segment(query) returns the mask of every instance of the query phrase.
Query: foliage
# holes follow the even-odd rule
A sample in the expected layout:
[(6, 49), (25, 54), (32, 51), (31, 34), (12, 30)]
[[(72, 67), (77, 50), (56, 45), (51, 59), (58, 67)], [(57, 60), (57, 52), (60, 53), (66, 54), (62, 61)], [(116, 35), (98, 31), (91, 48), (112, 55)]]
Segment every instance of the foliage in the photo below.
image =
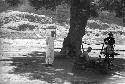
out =
[(32, 6), (37, 10), (43, 8), (43, 7), (47, 9), (55, 10), (56, 8), (56, 6), (66, 3), (70, 4), (70, 1), (72, 0), (29, 0), (29, 1), (31, 5)]
[[(43, 8), (54, 10), (56, 9), (56, 6), (61, 5), (66, 3), (67, 4), (69, 5), (67, 6), (71, 6), (71, 2), (74, 1), (75, 1), (73, 5), (75, 6), (75, 3), (78, 7), (79, 9), (80, 7), (86, 10), (92, 14), (94, 14), (91, 16), (97, 16), (95, 12), (95, 10), (101, 11), (105, 11), (105, 10), (110, 12), (114, 12), (116, 13), (116, 17), (123, 18), (125, 14), (125, 0), (27, 0), (29, 1), (31, 6), (32, 6), (37, 10)], [(8, 5), (14, 6), (18, 6), (19, 3), (20, 5), (21, 1), (22, 0), (6, 0), (4, 1), (10, 4)], [(91, 2), (93, 3), (88, 3)]]
[(125, 0), (99, 0), (99, 6), (101, 9), (102, 10), (107, 10), (111, 12), (115, 12), (116, 13), (116, 17), (120, 17), (118, 18), (124, 17), (125, 11), (124, 6), (125, 8)]
[(5, 0), (5, 2), (9, 3), (10, 6), (18, 6), (19, 3), (20, 5), (21, 1), (19, 0)]
[(19, 25), (19, 27), (18, 31), (26, 31), (27, 29), (31, 30), (35, 29), (35, 26), (33, 25), (25, 24), (21, 24), (23, 25)]

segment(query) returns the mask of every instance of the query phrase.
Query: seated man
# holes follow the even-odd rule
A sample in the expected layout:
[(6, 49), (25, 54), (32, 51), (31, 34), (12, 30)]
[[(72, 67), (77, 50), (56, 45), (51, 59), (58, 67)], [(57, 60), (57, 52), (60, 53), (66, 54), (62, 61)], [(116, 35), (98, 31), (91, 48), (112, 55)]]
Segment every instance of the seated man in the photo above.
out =
[(99, 58), (93, 58), (89, 56), (90, 51), (91, 53), (92, 48), (90, 47), (88, 47), (87, 51), (82, 50), (84, 51), (83, 52), (80, 56), (79, 61), (81, 64), (86, 65), (83, 67), (95, 67), (92, 65), (95, 65)]
[(91, 47), (88, 47), (87, 51), (83, 51), (83, 52), (80, 56), (84, 61), (89, 62), (90, 60), (89, 52), (90, 53), (92, 49)]
[(92, 48), (90, 47), (88, 47), (87, 51), (82, 50), (84, 51), (83, 52), (80, 56), (80, 59), (82, 63), (92, 63), (96, 62), (97, 59), (90, 57), (89, 54), (91, 52)]

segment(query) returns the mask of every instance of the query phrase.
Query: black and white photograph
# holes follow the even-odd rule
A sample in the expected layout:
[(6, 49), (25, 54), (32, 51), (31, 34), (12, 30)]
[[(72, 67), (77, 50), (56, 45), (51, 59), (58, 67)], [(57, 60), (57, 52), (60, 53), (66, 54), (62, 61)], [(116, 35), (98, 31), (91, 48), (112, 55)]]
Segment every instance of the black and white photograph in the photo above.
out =
[(0, 0), (0, 84), (125, 84), (125, 0)]

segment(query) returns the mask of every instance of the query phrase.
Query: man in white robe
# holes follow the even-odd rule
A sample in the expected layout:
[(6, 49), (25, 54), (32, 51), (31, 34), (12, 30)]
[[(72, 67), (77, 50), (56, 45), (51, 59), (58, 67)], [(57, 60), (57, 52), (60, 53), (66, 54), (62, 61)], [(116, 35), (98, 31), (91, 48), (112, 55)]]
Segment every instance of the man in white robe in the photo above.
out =
[(54, 43), (55, 35), (55, 31), (51, 31), (51, 36), (47, 37), (46, 40), (46, 46), (47, 44), (46, 49), (46, 61), (45, 59), (46, 63), (46, 66), (52, 66), (54, 59)]

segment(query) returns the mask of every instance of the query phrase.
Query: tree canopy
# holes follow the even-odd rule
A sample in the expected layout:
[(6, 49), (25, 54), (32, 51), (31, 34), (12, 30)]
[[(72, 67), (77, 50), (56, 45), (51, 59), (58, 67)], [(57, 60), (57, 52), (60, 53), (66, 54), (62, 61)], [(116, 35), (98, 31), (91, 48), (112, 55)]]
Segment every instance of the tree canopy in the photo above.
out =
[(44, 8), (53, 10), (57, 8), (55, 7), (64, 3), (66, 3), (70, 4), (70, 1), (72, 0), (29, 0), (29, 1), (32, 7), (33, 6), (36, 10), (39, 9), (40, 9), (44, 7)]
[(20, 5), (21, 1), (19, 0), (3, 0), (11, 6), (18, 6), (19, 3)]
[[(92, 6), (96, 7), (97, 10), (106, 10), (111, 12), (115, 12), (117, 17), (121, 18), (124, 17), (125, 13), (124, 15), (125, 9), (125, 0), (27, 0), (29, 1), (31, 6), (32, 6), (37, 10), (43, 8), (49, 9), (53, 10), (56, 9), (56, 6), (64, 4), (68, 4), (69, 7), (71, 5), (71, 1), (75, 1), (75, 2), (74, 6), (76, 3), (76, 6), (78, 2), (79, 4), (79, 9), (80, 7), (88, 10), (92, 8), (94, 7)], [(2, 0), (4, 1), (10, 5), (11, 6), (18, 6), (19, 3), (20, 5), (22, 0)], [(87, 3), (90, 2), (90, 4)]]
[(101, 10), (107, 10), (113, 12), (115, 12), (117, 17), (120, 17), (118, 18), (124, 17), (125, 7), (125, 0), (100, 0), (98, 3)]

